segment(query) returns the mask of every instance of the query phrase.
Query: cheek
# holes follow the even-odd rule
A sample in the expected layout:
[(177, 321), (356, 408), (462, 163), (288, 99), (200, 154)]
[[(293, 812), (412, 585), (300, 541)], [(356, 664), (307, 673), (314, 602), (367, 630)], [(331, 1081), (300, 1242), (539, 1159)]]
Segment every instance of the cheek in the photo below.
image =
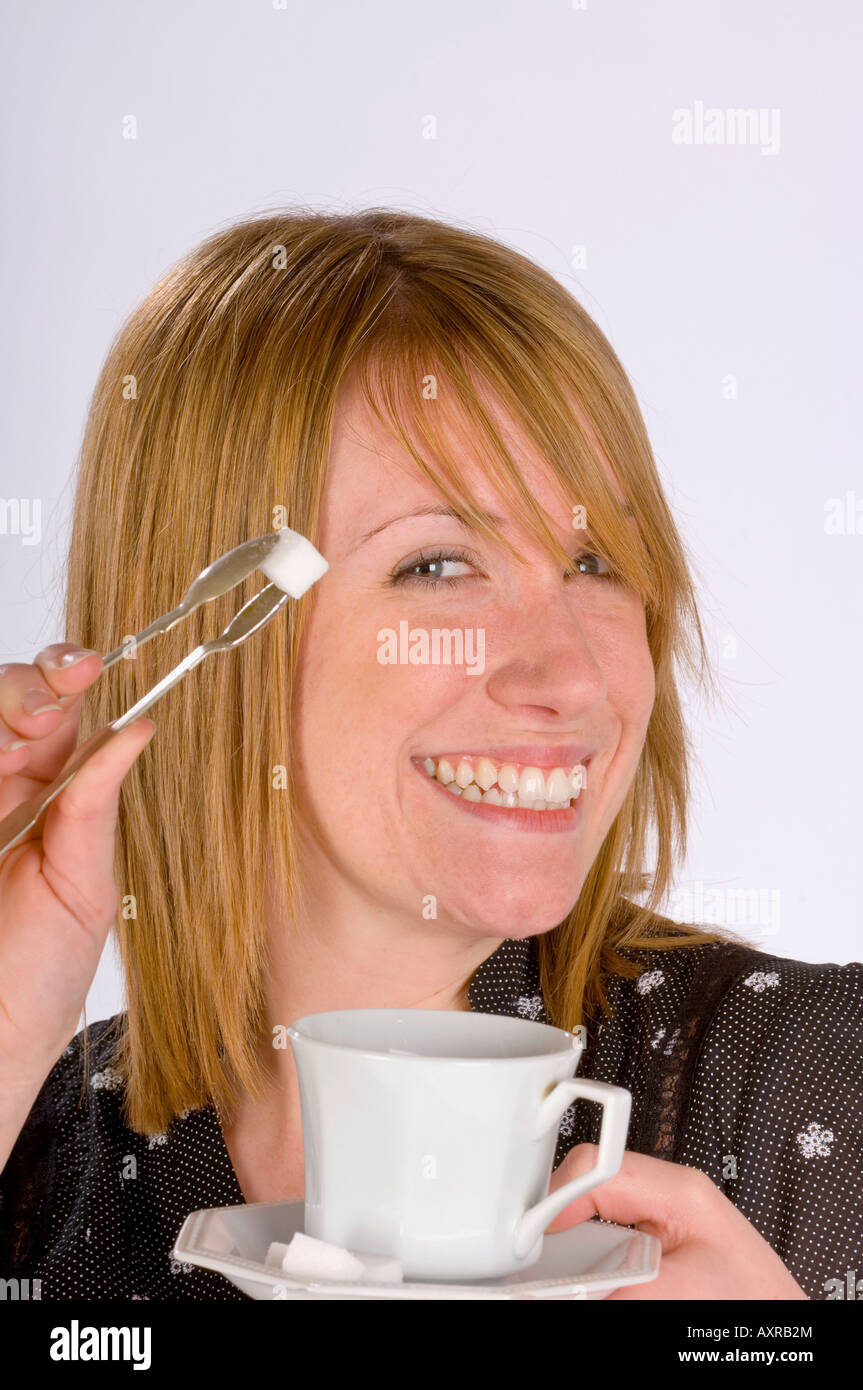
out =
[(608, 702), (621, 721), (623, 738), (642, 741), (647, 729), (655, 698), (656, 685), (654, 664), (648, 643), (643, 612), (639, 606), (630, 616), (627, 622), (617, 624), (607, 643), (602, 662), (605, 672), (608, 691)]
[(642, 737), (646, 732), (655, 699), (656, 685), (653, 661), (645, 638), (643, 644), (633, 653), (625, 674), (625, 687), (622, 693), (622, 698), (631, 723), (639, 732)]
[(318, 608), (312, 615), (303, 634), (296, 677), (293, 723), (294, 738), (304, 769), (325, 775), (332, 770), (344, 777), (344, 769), (351, 769), (351, 777), (344, 779), (352, 797), (374, 773), (374, 764), (368, 757), (379, 736), (379, 727), (385, 720), (383, 701), (387, 690), (379, 678), (371, 638), (350, 614), (335, 608)]
[(451, 710), (470, 683), (460, 666), (424, 665), (379, 660), (381, 622), (345, 607), (314, 610), (304, 633), (297, 675), (293, 723), (296, 749), (305, 768), (342, 770), (351, 767), (352, 800), (366, 800), (377, 769), (381, 775), (381, 786), (394, 787), (393, 770), (417, 749), (417, 734), (443, 711)]

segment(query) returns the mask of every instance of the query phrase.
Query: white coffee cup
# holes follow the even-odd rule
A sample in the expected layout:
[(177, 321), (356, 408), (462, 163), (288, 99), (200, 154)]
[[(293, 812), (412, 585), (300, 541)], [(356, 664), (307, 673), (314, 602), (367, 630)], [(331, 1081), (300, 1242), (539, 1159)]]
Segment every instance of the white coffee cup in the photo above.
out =
[[(454, 1280), (497, 1277), (530, 1267), (540, 1258), (545, 1228), (566, 1205), (618, 1172), (625, 1148), (632, 1097), (627, 1089), (574, 1076), (583, 1045), (575, 1034), (542, 1023), (490, 1014), (442, 1010), (357, 1009), (318, 1013), (299, 1018), (287, 1030), (298, 1070), (305, 1166), (305, 1234), (360, 1252), (399, 1257), (406, 1278)], [(604, 1106), (596, 1166), (548, 1195), (559, 1124), (564, 1112), (578, 1096)]]

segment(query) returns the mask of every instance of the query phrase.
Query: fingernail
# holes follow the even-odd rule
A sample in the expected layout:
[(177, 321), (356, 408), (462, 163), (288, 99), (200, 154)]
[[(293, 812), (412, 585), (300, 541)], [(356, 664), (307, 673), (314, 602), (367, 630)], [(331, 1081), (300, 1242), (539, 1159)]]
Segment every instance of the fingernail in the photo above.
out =
[(49, 667), (57, 669), (69, 668), (89, 656), (97, 653), (90, 649), (72, 649), (46, 660), (45, 664)]
[(62, 708), (56, 701), (52, 701), (48, 692), (34, 689), (26, 692), (22, 697), (21, 704), (24, 711), (32, 716), (51, 710), (61, 710)]
[(26, 741), (24, 740), (16, 740), (8, 744), (0, 746), (0, 755), (4, 755), (12, 752), (27, 746)]

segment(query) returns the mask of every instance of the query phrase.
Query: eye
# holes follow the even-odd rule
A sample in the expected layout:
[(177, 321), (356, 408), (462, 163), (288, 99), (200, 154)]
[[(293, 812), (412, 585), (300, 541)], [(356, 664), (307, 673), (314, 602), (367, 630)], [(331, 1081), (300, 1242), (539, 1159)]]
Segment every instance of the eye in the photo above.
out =
[[(410, 559), (391, 573), (388, 580), (392, 584), (415, 584), (427, 589), (434, 589), (441, 584), (452, 585), (469, 576), (469, 572), (474, 569), (474, 564), (468, 556), (460, 552), (437, 551), (429, 554), (422, 553)], [(462, 571), (455, 574), (451, 573), (453, 566)]]
[(594, 577), (606, 580), (614, 580), (616, 576), (609, 563), (601, 555), (591, 552), (585, 552), (574, 558), (574, 569), (566, 572), (565, 577), (576, 574), (588, 577)]

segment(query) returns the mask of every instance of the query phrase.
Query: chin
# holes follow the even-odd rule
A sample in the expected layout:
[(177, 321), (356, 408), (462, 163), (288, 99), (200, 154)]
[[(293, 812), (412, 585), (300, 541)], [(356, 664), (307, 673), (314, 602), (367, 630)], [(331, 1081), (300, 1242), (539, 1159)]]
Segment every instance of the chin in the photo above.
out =
[(498, 903), (491, 903), (487, 900), (470, 904), (454, 903), (454, 914), (487, 936), (520, 939), (549, 931), (561, 923), (568, 915), (577, 901), (578, 887), (570, 893), (544, 897), (531, 889), (533, 885), (519, 885), (519, 889)]

